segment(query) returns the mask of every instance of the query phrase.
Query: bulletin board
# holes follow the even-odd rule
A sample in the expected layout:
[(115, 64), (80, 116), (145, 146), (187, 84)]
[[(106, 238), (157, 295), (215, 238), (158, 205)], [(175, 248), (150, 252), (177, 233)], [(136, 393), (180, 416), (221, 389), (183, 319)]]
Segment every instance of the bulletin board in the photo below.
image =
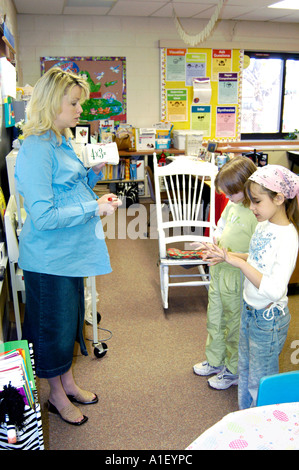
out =
[(90, 123), (92, 128), (98, 128), (99, 121), (108, 119), (121, 122), (126, 122), (127, 103), (126, 88), (126, 57), (42, 57), (40, 60), (42, 74), (54, 66), (85, 76), (90, 87), (90, 98), (82, 105), (83, 111), (81, 119)]
[(240, 140), (242, 80), (244, 54), (242, 50), (231, 49), (227, 50), (212, 49), (186, 48), (175, 49), (171, 48), (161, 48), (161, 120), (171, 122), (174, 129), (191, 130), (198, 130), (203, 132), (204, 140), (225, 141)]

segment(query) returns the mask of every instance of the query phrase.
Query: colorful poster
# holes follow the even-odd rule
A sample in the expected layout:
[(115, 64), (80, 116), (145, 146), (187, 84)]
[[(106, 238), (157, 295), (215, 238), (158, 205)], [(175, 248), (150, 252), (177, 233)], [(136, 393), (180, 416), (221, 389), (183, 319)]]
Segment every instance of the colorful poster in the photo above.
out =
[(212, 79), (217, 81), (218, 79), (218, 74), (220, 73), (227, 72), (231, 72), (232, 70), (232, 51), (230, 50), (217, 49), (213, 49), (212, 56)]
[(174, 122), (187, 121), (188, 114), (187, 107), (188, 102), (187, 91), (186, 89), (168, 89), (167, 92), (167, 121)]
[(192, 130), (199, 130), (204, 132), (204, 136), (210, 136), (211, 134), (211, 106), (192, 106), (191, 109), (191, 126)]
[(193, 86), (193, 78), (205, 77), (206, 75), (206, 63), (207, 59), (205, 53), (187, 53), (186, 56), (186, 86)]
[(234, 137), (236, 132), (236, 107), (217, 107), (216, 124), (216, 137)]
[(185, 81), (185, 59), (186, 49), (167, 49), (166, 62), (166, 80), (171, 81)]
[(218, 104), (229, 104), (238, 103), (238, 73), (219, 73), (218, 96)]
[[(223, 140), (228, 141), (240, 139), (240, 111), (242, 86), (241, 88), (244, 59), (244, 51), (237, 49), (183, 48), (173, 49), (161, 46), (161, 120), (171, 122), (174, 130), (199, 130), (204, 132), (204, 139)], [(182, 79), (183, 66), (181, 60), (183, 56), (185, 61), (185, 83)], [(184, 94), (177, 95), (178, 90)]]

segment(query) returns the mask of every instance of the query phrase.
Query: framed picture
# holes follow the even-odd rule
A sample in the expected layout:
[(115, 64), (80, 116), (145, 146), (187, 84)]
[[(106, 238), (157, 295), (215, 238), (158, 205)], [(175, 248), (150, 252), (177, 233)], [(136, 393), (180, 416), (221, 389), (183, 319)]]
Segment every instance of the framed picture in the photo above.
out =
[(217, 142), (208, 142), (207, 149), (208, 152), (214, 153), (216, 151), (217, 147)]
[(90, 143), (90, 127), (87, 123), (87, 125), (80, 125), (80, 124), (75, 127), (75, 142), (81, 144), (86, 144)]
[(57, 66), (64, 70), (73, 72), (86, 78), (90, 89), (90, 98), (86, 102), (82, 104), (83, 111), (81, 117), (82, 121), (87, 121), (91, 127), (91, 136), (99, 130), (100, 121), (109, 119), (118, 122), (126, 122), (127, 105), (126, 78), (126, 57), (106, 57), (43, 57), (40, 59), (41, 67), (41, 75), (54, 66)]

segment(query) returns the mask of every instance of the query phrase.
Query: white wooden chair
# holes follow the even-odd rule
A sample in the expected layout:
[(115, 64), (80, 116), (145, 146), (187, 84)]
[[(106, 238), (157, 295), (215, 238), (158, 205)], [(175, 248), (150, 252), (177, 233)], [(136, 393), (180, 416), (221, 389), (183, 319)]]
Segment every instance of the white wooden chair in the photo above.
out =
[(4, 215), (4, 219), (6, 239), (8, 258), (10, 271), (11, 285), (16, 326), (18, 340), (20, 340), (22, 336), (19, 301), (19, 291), (22, 296), (22, 302), (25, 303), (25, 286), (23, 276), (23, 271), (18, 267), (19, 250), (19, 246), (17, 233), (18, 229), (22, 224), (21, 215), (22, 211), (20, 207), (17, 203), (15, 195), (11, 195)]
[[(158, 166), (155, 152), (153, 156), (157, 214), (157, 224), (159, 247), (159, 264), (161, 292), (163, 307), (168, 309), (168, 297), (169, 287), (176, 286), (208, 286), (210, 282), (209, 269), (206, 262), (199, 257), (195, 258), (194, 247), (189, 245), (193, 242), (212, 242), (215, 228), (215, 178), (218, 170), (215, 164), (215, 158), (213, 153), (210, 162), (204, 162), (192, 157), (183, 156), (179, 157), (174, 157), (174, 161), (164, 166)], [(165, 217), (165, 208), (162, 215), (162, 207), (160, 193), (160, 183), (164, 186), (168, 196), (169, 217)], [(209, 195), (208, 199), (210, 214), (209, 220), (205, 220), (203, 206), (203, 198), (204, 186)], [(171, 257), (170, 247), (174, 245), (181, 251), (178, 259)], [(194, 273), (187, 272), (186, 268), (190, 268), (198, 266), (198, 272)], [(172, 278), (181, 278), (176, 282), (170, 282)], [(205, 233), (208, 228), (208, 237)], [(182, 271), (179, 275), (176, 271)], [(183, 243), (183, 251), (181, 246)], [(179, 267), (180, 269), (173, 269)]]

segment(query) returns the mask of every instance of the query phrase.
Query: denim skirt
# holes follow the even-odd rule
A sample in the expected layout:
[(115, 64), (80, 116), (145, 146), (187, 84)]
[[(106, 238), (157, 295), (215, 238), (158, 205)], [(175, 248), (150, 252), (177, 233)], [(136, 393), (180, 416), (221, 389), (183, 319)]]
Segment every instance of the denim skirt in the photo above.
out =
[(78, 277), (69, 277), (24, 271), (24, 277), (26, 297), (25, 314), (23, 328), (23, 339), (27, 340), (33, 344), (36, 374), (39, 378), (52, 378), (66, 373), (70, 368), (72, 364), (75, 342), (79, 342), (82, 354), (88, 355), (83, 336), (84, 308), (84, 278)]

